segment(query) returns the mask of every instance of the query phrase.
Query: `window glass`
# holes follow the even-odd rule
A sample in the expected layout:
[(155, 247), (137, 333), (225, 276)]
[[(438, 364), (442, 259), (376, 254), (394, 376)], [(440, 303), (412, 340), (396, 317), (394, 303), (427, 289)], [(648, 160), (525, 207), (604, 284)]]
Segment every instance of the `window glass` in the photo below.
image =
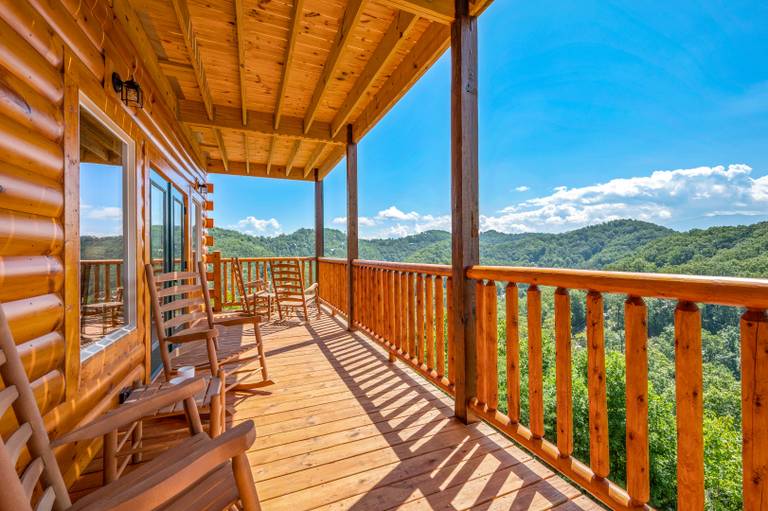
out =
[(126, 204), (127, 144), (106, 127), (85, 109), (80, 110), (80, 310), (81, 315), (80, 328), (81, 346), (89, 346), (129, 324), (126, 302), (129, 275), (126, 240), (129, 225)]

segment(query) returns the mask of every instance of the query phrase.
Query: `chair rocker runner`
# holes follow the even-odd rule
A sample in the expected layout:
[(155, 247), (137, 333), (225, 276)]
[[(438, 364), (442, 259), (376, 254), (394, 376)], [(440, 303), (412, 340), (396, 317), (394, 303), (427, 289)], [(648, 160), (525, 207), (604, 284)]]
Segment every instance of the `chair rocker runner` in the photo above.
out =
[[(244, 311), (214, 314), (211, 306), (204, 264), (200, 261), (197, 272), (178, 272), (156, 273), (151, 265), (147, 264), (145, 269), (151, 296), (151, 302), (156, 333), (159, 343), (165, 378), (169, 380), (176, 375), (175, 367), (192, 366), (202, 370), (209, 370), (212, 375), (217, 375), (222, 368), (226, 374), (224, 393), (230, 390), (246, 390), (261, 387), (272, 383), (268, 377), (265, 354), (259, 326), (260, 316)], [(171, 358), (168, 348), (180, 344), (178, 355)], [(252, 333), (246, 328), (232, 328), (241, 325), (253, 325)], [(259, 381), (254, 381), (255, 372), (261, 374)]]
[(313, 304), (316, 309), (316, 316), (320, 317), (321, 311), (317, 297), (318, 284), (314, 283), (304, 288), (305, 278), (301, 261), (296, 258), (283, 259), (270, 261), (270, 269), (279, 319), (283, 319), (285, 308), (287, 313), (287, 309), (302, 309), (305, 320), (309, 322), (308, 305)]
[[(255, 440), (255, 430), (252, 421), (244, 422), (213, 440), (204, 432), (193, 397), (205, 384), (201, 378), (188, 381), (128, 405), (123, 405), (88, 424), (65, 435), (51, 444), (42, 418), (3, 310), (0, 305), (0, 375), (5, 386), (0, 393), (0, 418), (12, 408), (19, 427), (6, 440), (0, 439), (0, 487), (2, 491), (0, 511), (66, 511), (221, 510), (229, 509), (234, 505), (245, 511), (259, 511), (260, 507), (249, 464), (245, 453)], [(124, 424), (134, 422), (154, 409), (159, 409), (181, 401), (185, 403), (192, 436), (116, 481), (100, 488), (72, 504), (60, 469), (51, 446), (97, 438)], [(24, 468), (17, 472), (16, 466)]]

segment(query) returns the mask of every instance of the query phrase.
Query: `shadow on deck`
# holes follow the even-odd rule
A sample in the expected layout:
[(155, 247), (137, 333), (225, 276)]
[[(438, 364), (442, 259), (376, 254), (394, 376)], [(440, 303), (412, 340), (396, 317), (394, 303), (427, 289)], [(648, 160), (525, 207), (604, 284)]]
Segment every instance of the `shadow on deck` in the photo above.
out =
[[(389, 364), (386, 353), (363, 335), (348, 333), (342, 320), (325, 315), (306, 324), (294, 319), (262, 325), (270, 376), (276, 383), (253, 394), (237, 394), (228, 398), (234, 423), (249, 419), (256, 423), (257, 439), (248, 454), (264, 511), (319, 509), (374, 511), (394, 509), (561, 510), (601, 509), (580, 491), (490, 427), (482, 423), (466, 426), (453, 417), (452, 400), (401, 363)], [(75, 495), (85, 493), (100, 482), (99, 459), (74, 487)], [(175, 427), (183, 434), (183, 423), (155, 425), (146, 430), (150, 438), (155, 434), (168, 442), (168, 428)]]

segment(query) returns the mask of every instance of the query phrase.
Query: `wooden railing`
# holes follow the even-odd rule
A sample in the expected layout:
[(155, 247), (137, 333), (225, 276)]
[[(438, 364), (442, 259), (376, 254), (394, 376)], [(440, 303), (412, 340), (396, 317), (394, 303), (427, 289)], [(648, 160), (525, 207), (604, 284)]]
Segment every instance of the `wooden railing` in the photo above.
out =
[(98, 260), (80, 260), (80, 266), (81, 292), (81, 303), (85, 304), (109, 301), (122, 285), (122, 259), (100, 259)]
[(330, 307), (335, 311), (345, 315), (346, 313), (348, 288), (347, 285), (347, 261), (344, 259), (330, 258), (317, 258), (317, 269), (319, 289), (319, 297)]
[[(476, 395), (468, 403), (474, 414), (510, 436), (613, 509), (647, 508), (651, 496), (648, 417), (648, 298), (674, 300), (676, 415), (677, 419), (678, 501), (684, 509), (704, 509), (704, 481), (702, 321), (698, 304), (728, 305), (744, 311), (740, 319), (743, 446), (744, 509), (762, 509), (768, 504), (765, 490), (768, 473), (768, 350), (768, 281), (762, 280), (574, 270), (474, 266), (466, 274), (476, 285)], [(355, 324), (397, 357), (451, 394), (454, 388), (450, 302), (451, 282), (449, 266), (403, 264), (357, 260), (353, 261)], [(626, 483), (611, 482), (609, 449), (604, 300), (608, 294), (623, 296), (624, 350), (626, 373), (626, 452)], [(574, 457), (571, 327), (572, 298), (577, 295), (585, 300), (589, 437), (589, 459), (579, 460)], [(554, 443), (544, 437), (545, 422), (543, 369), (542, 288), (551, 288), (554, 312), (556, 426)], [(346, 306), (347, 275), (346, 260), (319, 259), (320, 298), (343, 313)], [(521, 356), (527, 357), (527, 395), (521, 395)], [(505, 384), (499, 388), (499, 342), (503, 343)], [(498, 339), (499, 304), (503, 303), (505, 339)], [(527, 330), (527, 353), (520, 353), (521, 330)], [(521, 404), (527, 404), (527, 424), (522, 423)]]
[[(208, 279), (213, 285), (211, 294), (215, 309), (219, 310), (223, 307), (240, 305), (240, 296), (235, 277), (234, 257), (221, 257), (218, 251), (208, 255), (209, 269)], [(245, 282), (251, 282), (259, 278), (271, 282), (271, 274), (269, 268), (270, 261), (285, 259), (280, 257), (239, 257)], [(306, 287), (315, 282), (316, 278), (315, 257), (296, 257), (301, 261)]]

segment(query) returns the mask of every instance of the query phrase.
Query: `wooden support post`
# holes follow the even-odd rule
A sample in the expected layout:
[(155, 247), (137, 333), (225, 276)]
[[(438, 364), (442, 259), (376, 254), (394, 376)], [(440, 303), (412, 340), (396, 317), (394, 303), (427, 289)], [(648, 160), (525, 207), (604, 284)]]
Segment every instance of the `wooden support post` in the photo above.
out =
[[(324, 204), (323, 181), (318, 179), (318, 173), (315, 172), (315, 257), (320, 258), (324, 256)], [(315, 280), (320, 286), (320, 266), (319, 259), (315, 259)], [(311, 269), (311, 261), (310, 266)]]
[(478, 99), (477, 92), (478, 58), (477, 19), (469, 14), (469, 0), (455, 0), (455, 20), (451, 26), (451, 53), (452, 69), (451, 92), (451, 193), (452, 215), (452, 266), (453, 334), (455, 365), (455, 415), (464, 422), (472, 422), (468, 407), (469, 400), (475, 397), (477, 381), (475, 287), (465, 274), (468, 268), (479, 263), (478, 162)]
[(214, 284), (213, 291), (213, 308), (215, 312), (220, 312), (222, 309), (223, 300), (222, 291), (222, 281), (221, 258), (221, 251), (215, 251), (210, 254), (210, 261), (212, 265), (213, 283)]
[(358, 258), (358, 205), (357, 172), (357, 146), (353, 138), (353, 128), (351, 124), (347, 126), (346, 162), (347, 176), (347, 267), (348, 291), (347, 301), (348, 325), (348, 330), (352, 331), (354, 328), (355, 317), (354, 302), (353, 270), (352, 261)]

